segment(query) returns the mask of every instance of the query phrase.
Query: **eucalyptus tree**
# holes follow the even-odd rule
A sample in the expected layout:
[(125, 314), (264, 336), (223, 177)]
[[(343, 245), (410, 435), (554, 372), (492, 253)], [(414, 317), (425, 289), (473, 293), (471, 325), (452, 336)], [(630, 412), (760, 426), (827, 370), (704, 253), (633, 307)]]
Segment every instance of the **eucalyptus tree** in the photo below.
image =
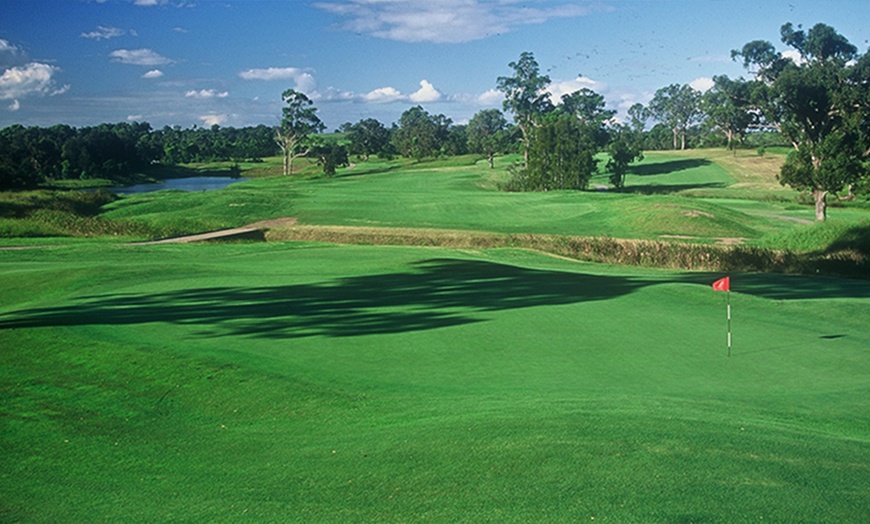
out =
[(556, 110), (561, 113), (571, 115), (579, 119), (591, 135), (592, 142), (598, 149), (603, 147), (609, 142), (609, 135), (605, 124), (611, 123), (617, 111), (607, 109), (604, 96), (588, 88), (583, 88), (577, 91), (563, 95), (560, 103)]
[(732, 51), (732, 58), (742, 58), (745, 67), (754, 69), (757, 79), (753, 98), (768, 122), (777, 127), (795, 148), (780, 170), (780, 183), (813, 193), (816, 221), (827, 220), (827, 194), (841, 191), (867, 175), (867, 160), (870, 155), (870, 140), (868, 134), (870, 119), (870, 59), (867, 52), (859, 58), (856, 47), (831, 27), (820, 23), (805, 31), (787, 23), (780, 28), (781, 41), (798, 52), (800, 59), (796, 61), (783, 58), (770, 42), (758, 40), (747, 43), (741, 50)]
[(520, 189), (528, 191), (563, 190), (567, 189), (576, 190), (586, 189), (590, 179), (597, 169), (595, 154), (597, 149), (593, 134), (589, 132), (589, 127), (574, 116), (554, 112), (544, 118), (532, 129), (531, 134), (528, 165), (520, 172), (520, 178), (515, 185)]
[(686, 149), (686, 132), (688, 128), (698, 123), (702, 115), (699, 104), (700, 92), (688, 85), (671, 84), (656, 91), (648, 106), (651, 116), (657, 120), (668, 125), (671, 129), (673, 140), (673, 150), (678, 148), (678, 136), (680, 139), (680, 149)]
[(319, 133), (325, 129), (324, 125), (316, 114), (317, 110), (313, 102), (304, 93), (291, 89), (282, 92), (282, 100), (286, 105), (282, 109), (282, 121), (275, 131), (275, 141), (283, 153), (283, 175), (292, 175), (292, 163), (294, 159), (308, 154), (312, 148), (307, 139), (313, 134)]
[(403, 156), (419, 160), (426, 157), (437, 156), (445, 145), (449, 132), (449, 127), (452, 122), (449, 118), (441, 114), (431, 116), (422, 106), (418, 105), (405, 111), (400, 117), (398, 128), (392, 134), (394, 145)]
[(607, 145), (606, 150), (609, 156), (606, 167), (611, 173), (609, 178), (611, 182), (617, 190), (623, 189), (625, 184), (625, 176), (631, 163), (636, 161), (640, 161), (644, 158), (639, 139), (640, 135), (630, 127), (625, 125), (616, 125), (611, 129), (610, 136), (610, 141)]
[(494, 168), (494, 157), (496, 153), (504, 151), (508, 146), (509, 135), (507, 131), (508, 122), (501, 111), (497, 109), (484, 109), (475, 114), (468, 123), (467, 132), (469, 148), (472, 152), (486, 154), (490, 168)]
[(645, 130), (647, 120), (650, 118), (649, 110), (643, 106), (643, 104), (638, 102), (632, 105), (627, 111), (631, 128), (635, 133), (640, 134)]
[(513, 76), (497, 78), (497, 87), (505, 96), (502, 109), (513, 114), (514, 119), (522, 134), (525, 164), (528, 164), (530, 142), (533, 128), (539, 120), (553, 109), (549, 94), (545, 88), (550, 84), (550, 78), (546, 75), (540, 75), (539, 66), (532, 52), (523, 52), (517, 62), (511, 62), (507, 65), (514, 71)]
[(710, 122), (725, 135), (728, 149), (732, 149), (737, 141), (742, 140), (747, 129), (758, 121), (758, 115), (753, 110), (751, 103), (751, 85), (742, 78), (732, 80), (726, 75), (712, 77), (714, 84), (712, 88), (701, 96), (701, 107)]
[(346, 128), (348, 134), (347, 136), (351, 143), (351, 151), (361, 156), (367, 161), (370, 155), (380, 153), (389, 145), (391, 137), (390, 130), (379, 121), (373, 118), (367, 118), (361, 120), (355, 124), (346, 124), (342, 126)]

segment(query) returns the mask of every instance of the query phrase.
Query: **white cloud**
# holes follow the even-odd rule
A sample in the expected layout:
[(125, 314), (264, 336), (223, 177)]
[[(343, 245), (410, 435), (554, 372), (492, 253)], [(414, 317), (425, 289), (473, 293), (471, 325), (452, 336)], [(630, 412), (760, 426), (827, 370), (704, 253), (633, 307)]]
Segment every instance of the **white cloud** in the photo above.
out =
[(18, 53), (18, 47), (11, 44), (6, 40), (0, 38), (0, 52), (8, 52), (14, 55)]
[(191, 98), (202, 99), (221, 98), (225, 98), (229, 96), (229, 93), (225, 91), (219, 92), (213, 89), (203, 89), (198, 91), (194, 90), (190, 90), (185, 93), (185, 97)]
[(134, 5), (138, 6), (147, 7), (160, 5), (166, 3), (166, 0), (134, 0)]
[(789, 59), (798, 65), (804, 64), (806, 61), (797, 50), (787, 50), (781, 53), (781, 55), (784, 58)]
[(594, 91), (599, 94), (603, 94), (607, 89), (607, 85), (603, 83), (596, 81), (586, 77), (579, 76), (574, 79), (552, 83), (548, 86), (547, 90), (550, 95), (551, 101), (555, 104), (561, 103), (562, 96), (586, 88)]
[(82, 33), (80, 37), (97, 40), (114, 38), (122, 36), (126, 34), (124, 30), (114, 27), (98, 26), (96, 30), (86, 33)]
[(434, 102), (441, 100), (442, 95), (431, 83), (424, 79), (420, 83), (421, 88), (417, 91), (409, 95), (409, 99), (413, 102), (417, 103)]
[(0, 99), (7, 100), (15, 100), (30, 95), (46, 95), (50, 96), (62, 94), (69, 90), (68, 84), (58, 88), (54, 81), (54, 75), (61, 70), (57, 67), (41, 63), (33, 62), (20, 67), (13, 67), (5, 70), (0, 77)]
[(293, 79), (301, 75), (306, 74), (303, 70), (291, 67), (279, 68), (271, 67), (264, 69), (251, 69), (239, 73), (239, 75), (242, 79), (249, 80), (263, 80), (267, 81), (285, 79)]
[(138, 49), (134, 50), (120, 49), (110, 53), (110, 57), (115, 61), (120, 63), (134, 65), (151, 66), (168, 64), (173, 63), (173, 60), (169, 59), (150, 49)]
[(143, 115), (139, 114), (135, 115), (128, 115), (126, 118), (127, 121), (133, 122), (140, 121), (143, 119)]
[(589, 7), (572, 3), (551, 5), (538, 2), (539, 7), (530, 7), (531, 2), (521, 3), (513, 1), (499, 0), (351, 0), (344, 2), (316, 2), (316, 7), (347, 19), (347, 21), (338, 26), (342, 29), (367, 34), (380, 38), (408, 42), (423, 42), (454, 43), (465, 42), (511, 31), (518, 26), (529, 24), (539, 24), (551, 19), (579, 17), (607, 7)]
[(401, 92), (392, 87), (383, 87), (371, 91), (368, 93), (361, 96), (361, 99), (366, 102), (375, 103), (387, 103), (399, 101), (405, 99)]
[(714, 82), (712, 78), (708, 77), (699, 77), (688, 84), (697, 91), (706, 92), (714, 86)]
[(329, 87), (324, 92), (318, 91), (313, 91), (306, 94), (313, 100), (318, 100), (331, 102), (340, 101), (352, 101), (358, 99), (358, 96), (353, 93), (354, 92), (340, 90), (333, 87)]
[(316, 85), (316, 81), (310, 73), (302, 69), (291, 67), (278, 68), (274, 67), (249, 69), (238, 74), (243, 80), (260, 80), (264, 81), (283, 80), (289, 79), (294, 81), (296, 90), (308, 94), (315, 93)]
[(490, 89), (485, 92), (477, 97), (477, 102), (482, 105), (487, 106), (500, 104), (504, 99), (504, 93), (495, 89)]
[(18, 111), (20, 108), (20, 102), (16, 99), (12, 101), (12, 102), (8, 107), (9, 112), (10, 111)]
[(228, 119), (228, 116), (224, 114), (208, 114), (197, 117), (207, 126), (220, 125), (225, 123)]
[(142, 78), (149, 79), (155, 79), (164, 76), (164, 74), (161, 70), (157, 69), (153, 69), (155, 70), (150, 70), (142, 75)]

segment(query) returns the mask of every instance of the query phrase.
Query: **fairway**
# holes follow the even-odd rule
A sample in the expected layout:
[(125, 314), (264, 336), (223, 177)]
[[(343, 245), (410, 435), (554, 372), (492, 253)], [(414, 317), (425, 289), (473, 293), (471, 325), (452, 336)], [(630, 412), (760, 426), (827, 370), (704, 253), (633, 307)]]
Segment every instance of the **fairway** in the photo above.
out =
[(0, 519), (12, 521), (347, 521), (530, 522), (864, 522), (870, 520), (870, 331), (870, 284), (861, 280), (732, 273), (733, 355), (725, 356), (725, 295), (709, 287), (720, 275), (584, 264), (520, 250), (463, 250), (272, 243), (266, 244), (129, 246), (93, 244), (4, 252), (0, 261), (0, 359), (4, 396)]

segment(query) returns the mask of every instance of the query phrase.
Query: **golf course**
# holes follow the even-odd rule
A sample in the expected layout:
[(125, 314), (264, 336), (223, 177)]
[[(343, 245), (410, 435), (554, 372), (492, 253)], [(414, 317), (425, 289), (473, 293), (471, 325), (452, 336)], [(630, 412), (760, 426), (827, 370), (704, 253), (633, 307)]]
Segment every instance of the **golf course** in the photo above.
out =
[[(870, 277), (867, 273), (870, 209), (865, 202), (831, 202), (827, 221), (815, 224), (812, 201), (775, 180), (785, 154), (703, 149), (649, 153), (632, 166), (619, 192), (599, 173), (586, 191), (499, 192), (518, 154), (496, 157), (494, 170), (480, 154), (421, 161), (362, 159), (325, 178), (304, 163), (293, 177), (280, 175), (280, 157), (238, 166), (247, 180), (211, 191), (156, 191), (112, 200), (88, 217), (53, 208), (0, 219), (0, 522), (719, 522), (870, 523)], [(155, 240), (246, 226), (261, 223), (262, 241), (147, 243)], [(712, 282), (729, 275), (730, 292), (714, 291)], [(0, 210), (26, 205), (20, 193), (15, 201), (2, 198)]]

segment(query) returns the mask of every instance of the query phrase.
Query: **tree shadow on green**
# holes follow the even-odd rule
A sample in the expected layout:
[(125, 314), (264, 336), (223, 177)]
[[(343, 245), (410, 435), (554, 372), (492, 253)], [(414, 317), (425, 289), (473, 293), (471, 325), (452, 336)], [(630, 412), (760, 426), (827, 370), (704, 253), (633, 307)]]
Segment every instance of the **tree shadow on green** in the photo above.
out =
[(663, 175), (672, 173), (711, 165), (711, 162), (705, 159), (689, 158), (691, 159), (684, 159), (661, 162), (644, 162), (629, 166), (628, 175), (644, 176)]
[(163, 293), (104, 295), (84, 297), (68, 305), (19, 311), (0, 317), (0, 329), (52, 326), (100, 325), (132, 325), (158, 323), (201, 326), (200, 336), (245, 336), (276, 339), (315, 336), (337, 337), (418, 331), (485, 321), (487, 312), (612, 299), (657, 282), (626, 278), (528, 269), (481, 261), (446, 259), (433, 259), (419, 263), (413, 271), (354, 277), (319, 283), (262, 287), (220, 287), (176, 290)]
[(687, 190), (696, 189), (724, 188), (726, 185), (719, 182), (710, 182), (708, 183), (680, 184), (635, 184), (627, 185), (620, 190), (621, 193), (626, 193), (647, 195), (660, 194), (672, 194)]
[[(855, 299), (862, 298), (870, 298), (870, 281), (823, 277), (809, 277), (805, 276), (770, 273), (745, 273), (731, 276), (731, 292), (755, 296), (762, 298), (774, 300), (793, 300), (847, 298)], [(697, 273), (684, 275), (684, 281), (693, 283), (710, 285), (716, 280), (722, 277), (725, 273)]]

